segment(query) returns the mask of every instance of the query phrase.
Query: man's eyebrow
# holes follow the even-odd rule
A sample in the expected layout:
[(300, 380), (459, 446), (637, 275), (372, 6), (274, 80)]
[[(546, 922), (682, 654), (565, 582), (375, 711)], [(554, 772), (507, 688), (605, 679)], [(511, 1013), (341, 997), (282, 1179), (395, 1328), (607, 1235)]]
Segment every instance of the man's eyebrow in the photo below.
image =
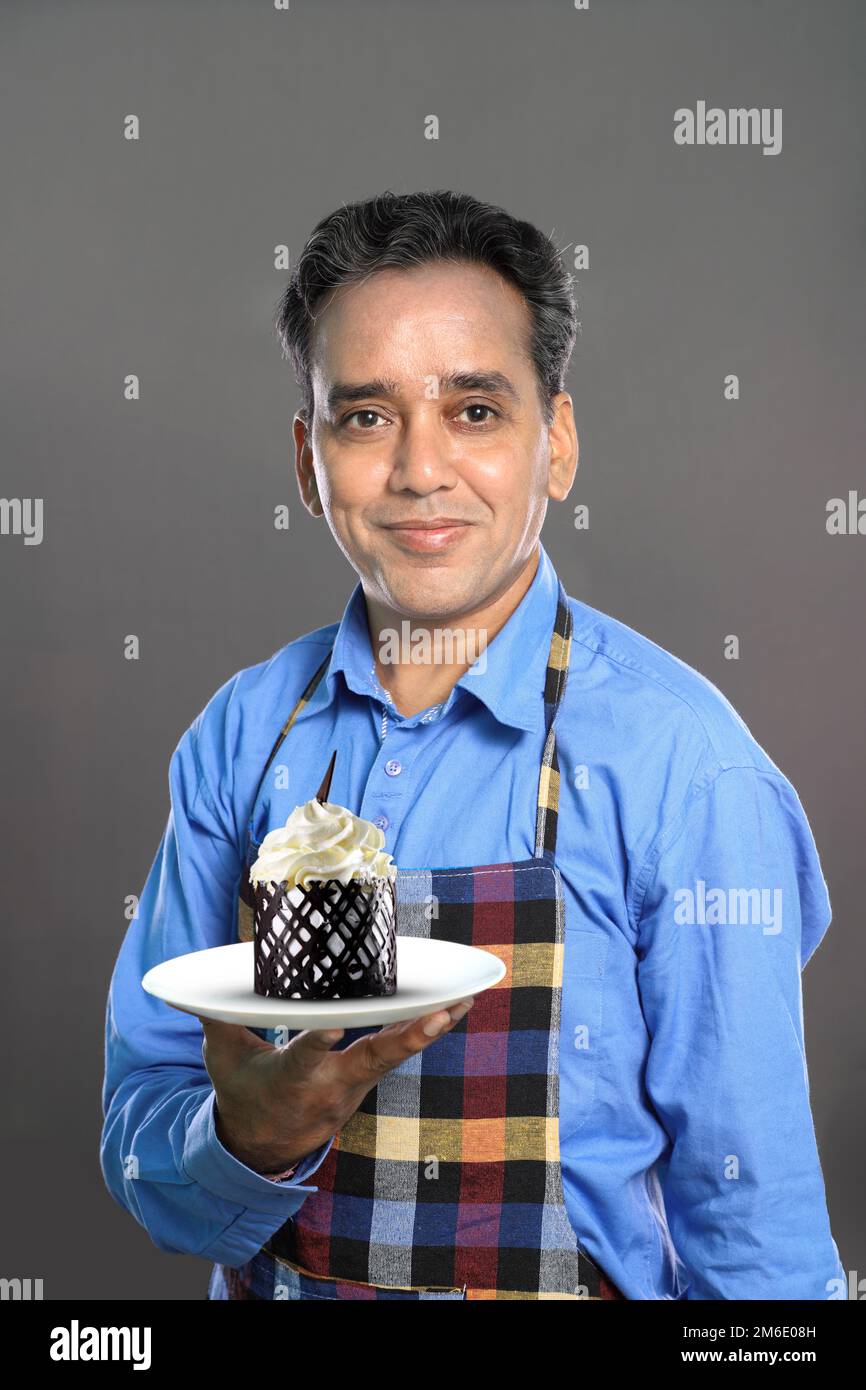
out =
[[(471, 371), (443, 374), (438, 379), (440, 394), (463, 390), (472, 390), (505, 396), (518, 404), (520, 397), (517, 388), (505, 374), (498, 371)], [(340, 406), (372, 397), (394, 397), (400, 394), (399, 384), (393, 380), (378, 378), (362, 383), (336, 382), (327, 392), (327, 407), (330, 414)]]
[(397, 383), (388, 379), (378, 378), (362, 383), (335, 382), (327, 394), (327, 407), (330, 414), (339, 406), (374, 396), (393, 396), (399, 394), (399, 387)]
[(519, 403), (520, 395), (516, 386), (505, 374), (498, 371), (480, 371), (474, 372), (450, 373), (439, 378), (440, 390), (444, 392), (464, 390), (472, 390), (509, 397), (515, 404)]

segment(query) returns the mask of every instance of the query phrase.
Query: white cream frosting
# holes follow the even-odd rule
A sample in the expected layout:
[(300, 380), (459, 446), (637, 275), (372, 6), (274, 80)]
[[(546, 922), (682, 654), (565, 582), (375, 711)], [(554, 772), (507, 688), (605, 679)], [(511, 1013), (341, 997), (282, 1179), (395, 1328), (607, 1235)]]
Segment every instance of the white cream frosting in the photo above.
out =
[(371, 822), (355, 815), (345, 807), (314, 798), (293, 810), (284, 825), (268, 832), (261, 843), (259, 855), (250, 870), (249, 882), (286, 883), (290, 889), (296, 886), (306, 888), (311, 881), (338, 880), (344, 884), (355, 878), (366, 883), (377, 877), (396, 879), (397, 869), (390, 854), (384, 850), (385, 838), (383, 832)]

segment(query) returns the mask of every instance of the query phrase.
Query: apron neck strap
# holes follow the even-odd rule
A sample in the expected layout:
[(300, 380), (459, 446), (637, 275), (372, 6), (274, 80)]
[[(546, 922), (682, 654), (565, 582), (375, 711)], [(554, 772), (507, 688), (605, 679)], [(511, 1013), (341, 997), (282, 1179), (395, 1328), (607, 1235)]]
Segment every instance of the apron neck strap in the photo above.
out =
[(330, 662), (332, 651), (332, 646), (327, 652), (321, 664), (314, 673), (294, 707), (286, 722), (279, 732), (262, 771), (253, 800), (248, 829), (251, 838), (256, 805), (267, 773), (279, 749), (301, 710), (310, 700)]
[(557, 579), (558, 585), (557, 608), (546, 669), (544, 695), (545, 728), (546, 734), (538, 786), (535, 857), (553, 860), (555, 854), (558, 820), (560, 778), (555, 733), (555, 720), (564, 694), (571, 653), (572, 615), (561, 580)]

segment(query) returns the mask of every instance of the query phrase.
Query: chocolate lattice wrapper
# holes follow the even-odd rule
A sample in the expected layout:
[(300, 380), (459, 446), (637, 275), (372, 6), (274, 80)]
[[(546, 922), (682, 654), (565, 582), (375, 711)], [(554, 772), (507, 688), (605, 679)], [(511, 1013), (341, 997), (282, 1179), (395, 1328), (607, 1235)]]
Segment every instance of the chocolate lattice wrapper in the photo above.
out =
[(378, 876), (369, 882), (351, 880), (347, 885), (335, 879), (311, 882), (307, 887), (289, 888), (286, 883), (256, 882), (251, 885), (254, 916), (254, 989), (257, 994), (273, 998), (317, 1000), (363, 998), (390, 995), (396, 993), (396, 897), (394, 881)]

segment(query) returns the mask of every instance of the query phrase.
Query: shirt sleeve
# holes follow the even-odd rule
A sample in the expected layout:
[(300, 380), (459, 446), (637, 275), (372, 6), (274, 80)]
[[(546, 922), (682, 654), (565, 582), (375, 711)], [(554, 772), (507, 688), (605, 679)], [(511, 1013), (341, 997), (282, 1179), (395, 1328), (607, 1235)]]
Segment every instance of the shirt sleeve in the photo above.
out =
[(185, 734), (172, 756), (169, 773), (171, 807), (164, 833), (113, 971), (106, 1008), (101, 1168), (110, 1193), (141, 1223), (160, 1250), (195, 1254), (235, 1268), (249, 1260), (316, 1188), (306, 1183), (325, 1158), (334, 1137), (303, 1160), (290, 1181), (275, 1182), (247, 1167), (226, 1150), (216, 1134), (213, 1112), (215, 1094), (202, 1057), (203, 1032), (199, 1019), (177, 1010), (143, 991), (140, 981), (149, 968), (170, 957), (232, 942), (235, 924), (235, 897), (243, 863), (236, 838), (206, 787), (198, 750), (197, 723)]
[(651, 1039), (645, 1077), (647, 1094), (671, 1141), (659, 1170), (664, 1210), (657, 1214), (686, 1299), (828, 1299), (837, 1279), (845, 1277), (831, 1232), (811, 1110), (804, 1040), (801, 970), (825, 934), (831, 918), (830, 902), (811, 831), (795, 790), (782, 774), (751, 767), (726, 767), (697, 794), (651, 864), (638, 924), (638, 980), (642, 1006)]

